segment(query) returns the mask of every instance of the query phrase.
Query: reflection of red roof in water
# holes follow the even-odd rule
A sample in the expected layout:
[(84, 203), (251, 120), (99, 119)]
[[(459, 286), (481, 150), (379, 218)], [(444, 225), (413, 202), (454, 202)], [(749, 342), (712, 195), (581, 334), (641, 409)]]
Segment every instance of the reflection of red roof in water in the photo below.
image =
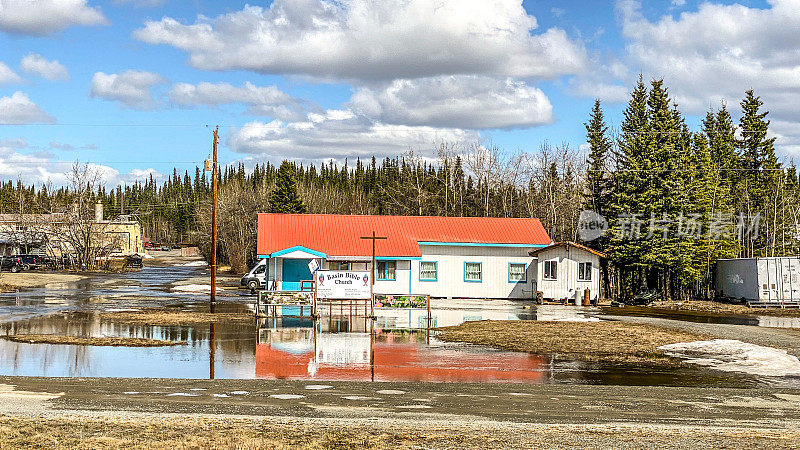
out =
[[(481, 353), (467, 353), (463, 351), (440, 348), (426, 348), (413, 344), (388, 344), (377, 342), (374, 345), (374, 363), (375, 381), (490, 382), (542, 382), (544, 377), (543, 369), (547, 363), (539, 356), (513, 352)], [(258, 344), (256, 348), (256, 376), (260, 378), (281, 379), (308, 379), (331, 380), (366, 381), (371, 380), (371, 370), (369, 365), (335, 365), (319, 364), (316, 373), (313, 377), (309, 374), (309, 363), (313, 358), (313, 352), (294, 355), (274, 349), (268, 344)]]
[(372, 231), (389, 239), (375, 243), (377, 256), (421, 256), (418, 242), (464, 243), (549, 245), (551, 241), (539, 220), (526, 218), (446, 217), (413, 216), (336, 215), (322, 214), (258, 214), (257, 252), (261, 255), (266, 255), (296, 246), (301, 246), (333, 256), (371, 256), (372, 242), (358, 238)]

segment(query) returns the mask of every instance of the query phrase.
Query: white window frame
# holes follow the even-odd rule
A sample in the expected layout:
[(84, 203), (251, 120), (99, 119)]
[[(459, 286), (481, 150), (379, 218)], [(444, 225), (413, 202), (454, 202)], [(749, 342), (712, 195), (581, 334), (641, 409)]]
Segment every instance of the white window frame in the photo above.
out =
[[(593, 263), (590, 261), (583, 262), (578, 262), (578, 281), (585, 282), (591, 282), (592, 280)], [(585, 266), (588, 265), (588, 272), (585, 271)]]
[[(544, 266), (543, 267), (543, 280), (558, 280), (558, 260), (548, 260), (543, 262)], [(552, 269), (548, 270), (548, 265), (551, 265)]]

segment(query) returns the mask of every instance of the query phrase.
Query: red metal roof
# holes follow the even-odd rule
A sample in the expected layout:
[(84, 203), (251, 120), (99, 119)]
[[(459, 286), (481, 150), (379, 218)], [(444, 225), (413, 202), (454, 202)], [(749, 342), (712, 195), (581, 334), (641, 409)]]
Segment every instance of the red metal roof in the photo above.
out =
[(259, 255), (266, 255), (297, 246), (324, 253), (328, 256), (371, 256), (371, 240), (359, 239), (375, 231), (378, 236), (387, 236), (387, 240), (378, 240), (376, 244), (376, 256), (395, 256), (416, 257), (421, 256), (418, 242), (497, 244), (518, 244), (536, 246), (547, 245), (552, 242), (538, 219), (512, 218), (404, 216), (301, 214), (258, 214), (257, 251)]

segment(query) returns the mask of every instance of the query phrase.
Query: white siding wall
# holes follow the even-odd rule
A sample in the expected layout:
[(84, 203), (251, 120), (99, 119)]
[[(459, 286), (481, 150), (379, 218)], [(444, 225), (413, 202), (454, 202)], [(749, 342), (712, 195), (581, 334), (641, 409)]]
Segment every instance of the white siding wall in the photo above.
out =
[[(411, 261), (411, 294), (428, 294), (433, 297), (480, 298), (533, 298), (533, 286), (536, 278), (534, 258), (527, 254), (535, 248), (531, 247), (520, 248), (477, 246), (438, 246), (420, 245), (422, 259)], [(437, 281), (420, 281), (419, 274), (421, 261), (433, 261), (437, 263), (438, 277)], [(526, 263), (526, 283), (509, 283), (509, 263)], [(465, 262), (482, 263), (482, 282), (464, 281)]]
[[(545, 299), (567, 299), (583, 298), (584, 289), (590, 289), (590, 295), (593, 300), (598, 298), (600, 289), (600, 260), (598, 256), (578, 248), (560, 246), (538, 253), (538, 265), (537, 270), (538, 290), (542, 292)], [(592, 262), (592, 272), (591, 281), (578, 281), (578, 266), (579, 262)], [(557, 261), (557, 280), (544, 280), (544, 266), (546, 261)]]

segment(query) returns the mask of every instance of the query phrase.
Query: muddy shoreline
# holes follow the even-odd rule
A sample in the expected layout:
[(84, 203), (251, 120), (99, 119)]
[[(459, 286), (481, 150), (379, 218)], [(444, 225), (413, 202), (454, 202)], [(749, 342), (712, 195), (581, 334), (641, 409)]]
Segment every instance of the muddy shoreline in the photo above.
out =
[(673, 367), (684, 365), (682, 361), (666, 356), (663, 351), (658, 349), (662, 345), (708, 339), (709, 335), (682, 331), (645, 324), (638, 324), (616, 321), (576, 322), (559, 321), (555, 322), (539, 321), (481, 321), (479, 322), (466, 322), (458, 326), (437, 328), (437, 339), (446, 342), (458, 342), (488, 346), (501, 349), (543, 355), (565, 355), (573, 359), (581, 361), (620, 364), (640, 363), (652, 366)]
[(45, 344), (68, 345), (93, 346), (130, 347), (159, 347), (164, 346), (187, 345), (186, 341), (173, 341), (156, 339), (138, 338), (112, 337), (86, 337), (70, 336), (47, 334), (49, 335), (37, 334), (16, 334), (0, 336), (0, 339), (4, 339), (13, 342), (29, 344)]

